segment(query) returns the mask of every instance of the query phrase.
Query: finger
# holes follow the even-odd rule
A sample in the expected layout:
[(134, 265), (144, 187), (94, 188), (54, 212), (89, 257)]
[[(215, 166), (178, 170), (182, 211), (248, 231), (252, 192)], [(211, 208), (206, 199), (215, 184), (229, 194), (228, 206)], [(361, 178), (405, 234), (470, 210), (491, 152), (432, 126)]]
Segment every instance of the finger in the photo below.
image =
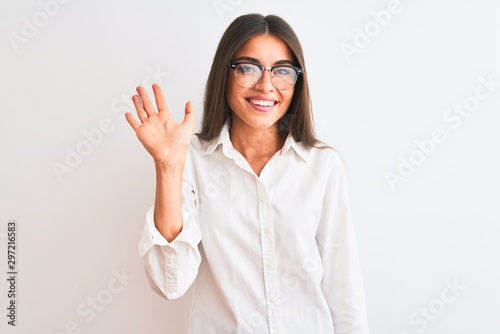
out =
[(186, 124), (190, 123), (192, 124), (194, 123), (195, 113), (194, 108), (191, 102), (189, 100), (186, 104), (185, 108), (185, 112), (184, 119), (182, 123)]
[(143, 105), (142, 104), (138, 95), (134, 95), (132, 98), (133, 103), (137, 112), (137, 114), (142, 123), (144, 123), (146, 119), (147, 121), (148, 115), (144, 109)]
[(142, 86), (140, 86), (136, 89), (140, 98), (143, 108), (149, 117), (150, 116), (156, 113), (153, 104), (152, 104), (146, 91)]
[(168, 109), (168, 107), (160, 86), (157, 84), (153, 84), (153, 86), (152, 86), (158, 111), (159, 113), (166, 112), (166, 114), (170, 117), (172, 116), (171, 115)]
[(126, 112), (125, 115), (126, 120), (127, 120), (130, 125), (134, 130), (135, 131), (141, 126), (134, 118), (130, 112)]

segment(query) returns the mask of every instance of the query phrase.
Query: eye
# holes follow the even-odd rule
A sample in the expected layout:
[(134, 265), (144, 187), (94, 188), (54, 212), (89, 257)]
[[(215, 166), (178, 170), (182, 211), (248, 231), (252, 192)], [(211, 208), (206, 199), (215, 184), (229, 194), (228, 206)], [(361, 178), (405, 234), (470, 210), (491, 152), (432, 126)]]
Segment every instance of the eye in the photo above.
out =
[(250, 64), (239, 64), (237, 68), (238, 72), (244, 74), (253, 74), (258, 73), (259, 70), (257, 66)]
[(295, 72), (293, 68), (289, 67), (277, 67), (279, 68), (275, 68), (273, 72), (274, 72), (275, 75), (280, 76), (291, 76), (295, 74)]

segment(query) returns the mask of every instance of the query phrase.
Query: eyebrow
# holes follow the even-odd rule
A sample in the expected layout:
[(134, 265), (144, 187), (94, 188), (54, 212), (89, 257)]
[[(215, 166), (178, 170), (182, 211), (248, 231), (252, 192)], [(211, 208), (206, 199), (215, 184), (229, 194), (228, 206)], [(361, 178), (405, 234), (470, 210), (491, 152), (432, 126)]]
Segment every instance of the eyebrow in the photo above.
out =
[[(244, 60), (252, 62), (259, 64), (261, 64), (261, 63), (258, 59), (251, 57), (246, 56), (242, 56), (234, 60), (235, 61), (240, 61)], [(274, 65), (284, 65), (286, 64), (293, 65), (293, 62), (289, 60), (279, 60), (275, 62)]]

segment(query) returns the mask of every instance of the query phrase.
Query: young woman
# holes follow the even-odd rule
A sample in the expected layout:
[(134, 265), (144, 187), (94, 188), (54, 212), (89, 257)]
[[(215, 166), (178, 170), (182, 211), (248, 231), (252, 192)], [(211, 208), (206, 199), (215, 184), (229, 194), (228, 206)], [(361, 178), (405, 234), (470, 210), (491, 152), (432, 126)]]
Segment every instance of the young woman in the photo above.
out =
[(193, 137), (194, 112), (191, 103), (186, 104), (184, 121), (178, 123), (172, 119), (159, 86), (153, 85), (157, 112), (142, 86), (138, 88), (133, 100), (140, 123), (128, 112), (126, 117), (141, 142), (154, 159), (157, 178), (155, 204), (148, 213), (139, 251), (144, 260), (147, 275), (153, 289), (168, 299), (179, 298), (194, 283), (194, 296), (188, 333), (218, 334), (225, 333), (309, 333), (368, 334), (363, 287), (343, 167), (337, 152), (317, 140), (314, 135), (306, 71), (301, 46), (291, 27), (278, 16), (251, 14), (238, 17), (226, 30), (217, 49), (207, 83), (201, 132)]

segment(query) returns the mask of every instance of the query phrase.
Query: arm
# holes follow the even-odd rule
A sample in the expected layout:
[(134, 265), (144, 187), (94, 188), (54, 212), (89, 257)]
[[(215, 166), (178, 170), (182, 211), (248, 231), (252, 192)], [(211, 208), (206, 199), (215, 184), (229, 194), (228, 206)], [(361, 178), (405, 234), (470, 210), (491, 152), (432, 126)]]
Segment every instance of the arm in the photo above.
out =
[(345, 173), (339, 154), (335, 152), (330, 174), (326, 187), (320, 224), (317, 236), (317, 240), (324, 268), (324, 274), (322, 282), (322, 290), (329, 305), (336, 333), (343, 334), (368, 334), (363, 283), (359, 262), (354, 229), (352, 219)]
[(183, 180), (183, 175), (187, 153), (194, 127), (194, 114), (190, 102), (186, 104), (184, 119), (182, 123), (175, 122), (169, 112), (159, 85), (152, 85), (158, 109), (157, 113), (142, 86), (137, 88), (138, 95), (133, 96), (134, 105), (141, 123), (137, 122), (130, 113), (126, 113), (126, 118), (143, 145), (153, 158), (156, 170), (156, 194), (154, 207), (148, 212), (142, 238), (139, 247), (139, 253), (143, 257), (146, 273), (151, 286), (157, 293), (169, 299), (177, 298), (183, 295), (196, 277), (201, 258), (197, 246), (201, 239), (196, 223), (196, 202), (194, 188)]
[(184, 166), (182, 163), (182, 165), (169, 167), (156, 166), (156, 188), (154, 218), (155, 225), (158, 230), (167, 241), (171, 242), (175, 239), (182, 229), (183, 225), (182, 210), (182, 177)]
[(138, 95), (134, 95), (132, 99), (141, 123), (137, 122), (129, 112), (125, 114), (126, 119), (134, 130), (138, 138), (154, 160), (157, 180), (156, 185), (155, 212), (154, 216), (155, 226), (165, 239), (170, 242), (177, 236), (182, 229), (182, 176), (188, 148), (194, 128), (194, 113), (190, 101), (186, 105), (184, 119), (182, 123), (175, 122), (168, 109), (160, 87), (155, 84), (153, 88), (158, 111), (157, 113), (143, 87), (137, 87)]

